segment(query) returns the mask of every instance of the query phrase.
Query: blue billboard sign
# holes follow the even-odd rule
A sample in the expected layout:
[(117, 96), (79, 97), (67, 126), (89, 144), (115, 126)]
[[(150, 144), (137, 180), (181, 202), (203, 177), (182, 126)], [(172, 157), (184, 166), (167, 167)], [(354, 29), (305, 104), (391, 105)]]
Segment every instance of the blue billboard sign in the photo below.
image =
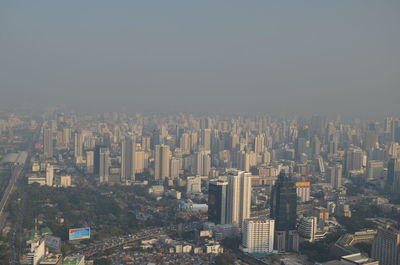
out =
[(88, 239), (90, 238), (90, 228), (77, 228), (75, 229), (69, 229), (69, 240), (73, 240)]

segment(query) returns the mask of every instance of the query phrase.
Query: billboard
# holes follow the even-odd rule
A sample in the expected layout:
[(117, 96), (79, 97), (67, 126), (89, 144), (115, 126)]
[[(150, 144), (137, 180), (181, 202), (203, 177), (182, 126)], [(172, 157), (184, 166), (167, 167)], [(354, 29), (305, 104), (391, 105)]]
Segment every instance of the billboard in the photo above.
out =
[(88, 239), (90, 238), (90, 228), (77, 228), (75, 229), (69, 229), (69, 240), (73, 240)]
[(309, 182), (296, 182), (296, 187), (299, 188), (307, 188), (311, 186), (311, 183)]
[(53, 236), (49, 235), (45, 235), (45, 243), (46, 247), (47, 247), (53, 250), (58, 252), (61, 251), (61, 239), (58, 237)]

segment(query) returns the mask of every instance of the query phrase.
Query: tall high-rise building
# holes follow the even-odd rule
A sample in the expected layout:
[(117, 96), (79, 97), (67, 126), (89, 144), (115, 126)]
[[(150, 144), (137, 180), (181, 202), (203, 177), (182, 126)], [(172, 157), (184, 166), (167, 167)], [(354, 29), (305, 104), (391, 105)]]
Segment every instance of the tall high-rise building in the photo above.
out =
[(201, 130), (201, 148), (202, 150), (210, 152), (211, 150), (211, 130), (209, 129), (205, 129)]
[(135, 181), (135, 169), (136, 163), (135, 159), (136, 151), (136, 138), (133, 136), (127, 136), (122, 140), (121, 147), (121, 173), (120, 171), (121, 182), (125, 183), (127, 182), (131, 182)]
[(208, 188), (208, 220), (216, 224), (227, 224), (227, 206), (228, 186), (228, 182), (222, 181), (210, 181)]
[(255, 137), (254, 144), (254, 151), (257, 155), (261, 153), (264, 153), (265, 149), (265, 142), (264, 135), (258, 135)]
[(379, 260), (379, 264), (384, 265), (400, 265), (400, 231), (392, 227), (393, 228), (384, 228), (378, 229), (377, 235), (373, 241), (371, 254), (372, 258)]
[(53, 165), (49, 164), (47, 164), (46, 169), (46, 185), (49, 186), (53, 186), (54, 182), (54, 169)]
[(190, 141), (190, 137), (188, 133), (183, 133), (181, 136), (180, 141), (180, 145), (179, 145), (182, 151), (182, 154), (186, 155), (190, 154), (191, 150)]
[(369, 160), (367, 164), (367, 171), (366, 175), (367, 179), (372, 180), (380, 178), (382, 175), (383, 177), (384, 167), (384, 163), (383, 161)]
[(154, 170), (154, 179), (157, 180), (164, 180), (165, 178), (169, 178), (170, 174), (170, 149), (168, 145), (162, 145), (164, 144), (160, 145), (156, 145), (155, 153)]
[(340, 189), (338, 188), (342, 187), (342, 165), (338, 163), (332, 166), (333, 167), (328, 168), (328, 174), (331, 186), (335, 189)]
[(300, 200), (300, 202), (306, 202), (310, 200), (310, 191), (311, 183), (309, 182), (296, 182), (296, 191), (297, 195)]
[(43, 149), (44, 157), (47, 158), (52, 158), (53, 156), (53, 137), (51, 128), (44, 128), (43, 133)]
[(103, 149), (107, 149), (107, 146), (103, 145), (96, 145), (94, 151), (94, 174), (98, 176), (100, 172), (100, 150)]
[(351, 148), (347, 150), (345, 154), (345, 173), (347, 177), (351, 171), (358, 171), (362, 169), (363, 167), (364, 154), (362, 150), (358, 148)]
[(293, 230), (296, 228), (297, 206), (297, 194), (295, 185), (288, 173), (281, 172), (278, 177), (278, 179), (272, 191), (271, 202), (271, 217), (275, 219), (276, 223), (276, 230), (280, 231), (289, 230)]
[(264, 218), (259, 219), (245, 219), (243, 223), (242, 232), (242, 243), (241, 248), (243, 252), (250, 253), (271, 253), (273, 250), (274, 241), (275, 221), (272, 219)]
[(317, 155), (318, 157), (321, 151), (321, 143), (318, 137), (319, 136), (314, 135), (311, 139), (311, 144), (310, 142), (311, 148), (311, 153), (314, 159)]
[(94, 151), (90, 150), (86, 152), (86, 173), (91, 174), (95, 173), (94, 172)]
[(227, 212), (227, 223), (231, 223), (235, 222), (241, 227), (244, 220), (250, 217), (251, 195), (252, 190), (251, 177), (251, 173), (247, 173), (243, 171), (235, 171), (228, 174), (228, 189)]
[(143, 151), (148, 152), (151, 150), (151, 137), (149, 136), (142, 136), (141, 139), (141, 146)]
[(298, 251), (298, 236), (296, 228), (297, 208), (297, 198), (296, 187), (289, 174), (282, 171), (279, 175), (277, 181), (272, 190), (271, 201), (271, 216), (275, 221), (275, 228), (276, 232), (275, 237), (275, 248), (279, 251)]
[(169, 177), (172, 179), (176, 179), (179, 178), (181, 165), (181, 159), (174, 157), (170, 159), (170, 173)]
[(336, 153), (338, 149), (338, 141), (334, 135), (331, 135), (333, 136), (329, 139), (328, 146), (328, 153), (329, 155), (333, 155), (336, 154)]
[(211, 165), (211, 159), (209, 153), (205, 151), (199, 151), (201, 152), (197, 152), (195, 156), (195, 172), (192, 173), (195, 173), (197, 175), (204, 176), (208, 176), (210, 171)]
[(199, 136), (198, 138), (198, 133), (196, 132), (191, 132), (190, 137), (190, 141), (191, 151), (195, 151), (198, 150), (198, 142), (199, 140), (198, 141)]
[(145, 157), (146, 155), (144, 151), (139, 151), (141, 150), (137, 151), (136, 150), (135, 159), (135, 173), (143, 173), (145, 168)]
[(299, 161), (300, 161), (302, 156), (305, 155), (309, 155), (310, 151), (310, 143), (307, 139), (299, 137), (299, 138), (296, 139), (295, 144), (295, 159)]
[(109, 174), (110, 158), (110, 153), (108, 148), (106, 147), (101, 147), (99, 151), (99, 175), (100, 183), (103, 183), (108, 182), (109, 178)]
[(400, 159), (396, 158), (392, 158), (394, 159), (390, 159), (388, 163), (388, 167), (386, 181), (385, 185), (387, 189), (387, 191), (391, 192), (393, 194), (400, 194)]
[(65, 127), (64, 129), (63, 127), (62, 136), (62, 142), (64, 147), (67, 148), (68, 148), (70, 144), (71, 132), (71, 128), (67, 127)]
[(237, 154), (237, 168), (244, 171), (250, 171), (251, 163), (250, 154), (244, 151), (239, 151)]
[(81, 164), (83, 161), (83, 135), (82, 131), (79, 130), (74, 132), (74, 153), (75, 161), (77, 164)]

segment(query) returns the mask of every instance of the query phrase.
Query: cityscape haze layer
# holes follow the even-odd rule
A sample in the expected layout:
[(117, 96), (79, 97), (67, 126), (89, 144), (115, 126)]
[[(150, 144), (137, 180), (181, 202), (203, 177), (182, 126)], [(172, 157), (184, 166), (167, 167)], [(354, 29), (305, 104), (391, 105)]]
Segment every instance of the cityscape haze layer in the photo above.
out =
[(239, 1), (123, 1), (117, 4), (94, 0), (61, 2), (45, 1), (1, 1), (0, 6), (0, 53), (1, 105), (10, 109), (33, 108), (39, 111), (41, 106), (62, 105), (84, 111), (107, 111), (225, 113), (287, 113), (335, 115), (339, 114), (362, 118), (382, 118), (400, 114), (397, 106), (400, 95), (400, 35), (398, 31), (400, 3), (396, 0), (378, 1), (372, 0), (340, 1), (259, 1), (251, 3)]
[(0, 264), (53, 265), (208, 264), (263, 265), (400, 265), (400, 1), (379, 1), (121, 1), (90, 1), (4, 1), (0, 3)]

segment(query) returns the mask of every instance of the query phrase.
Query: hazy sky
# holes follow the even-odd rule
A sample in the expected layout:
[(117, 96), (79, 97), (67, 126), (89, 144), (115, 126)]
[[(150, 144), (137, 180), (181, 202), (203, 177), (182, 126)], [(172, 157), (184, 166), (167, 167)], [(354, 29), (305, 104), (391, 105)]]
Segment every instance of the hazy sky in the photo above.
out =
[(38, 106), (62, 104), (87, 110), (178, 111), (205, 112), (258, 112), (345, 113), (359, 115), (364, 112), (371, 116), (400, 115), (400, 0), (373, 0), (287, 1), (186, 0), (100, 1), (37, 1), (2, 0), (0, 4), (0, 107)]

